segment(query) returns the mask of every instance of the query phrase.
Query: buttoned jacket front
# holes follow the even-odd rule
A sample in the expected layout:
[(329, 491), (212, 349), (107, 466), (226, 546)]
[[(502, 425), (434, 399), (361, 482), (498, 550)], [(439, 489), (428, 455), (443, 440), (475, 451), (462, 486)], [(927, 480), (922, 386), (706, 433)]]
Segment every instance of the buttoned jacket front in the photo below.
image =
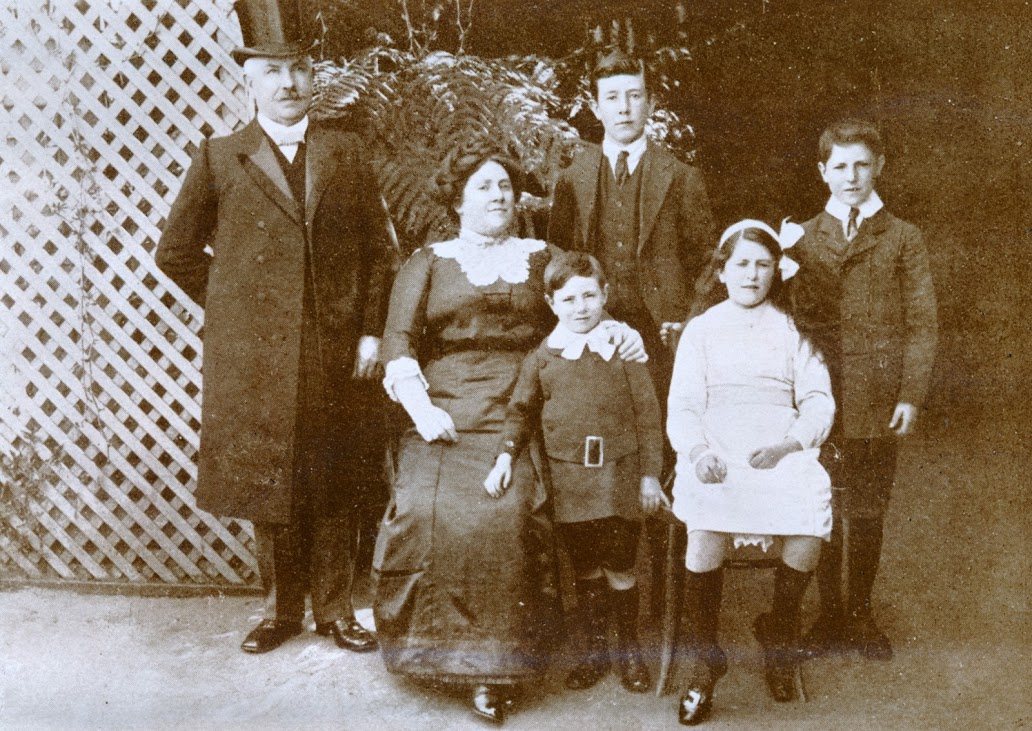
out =
[(849, 438), (887, 437), (895, 405), (900, 402), (922, 406), (928, 391), (937, 340), (937, 307), (928, 254), (919, 229), (883, 209), (863, 223), (853, 241), (846, 243), (840, 221), (825, 211), (803, 224), (805, 235), (789, 253), (801, 263), (800, 277), (821, 277), (818, 289), (826, 294), (824, 307), (831, 311), (818, 314), (833, 323), (835, 353), (830, 354), (830, 367), (844, 435)]
[[(693, 285), (716, 241), (711, 211), (702, 178), (697, 170), (681, 162), (665, 150), (650, 142), (639, 163), (643, 169), (640, 195), (637, 250), (640, 296), (656, 323), (684, 321), (694, 293)], [(563, 171), (556, 185), (548, 230), (548, 241), (562, 249), (584, 251), (598, 255), (594, 227), (600, 166), (608, 163), (599, 145), (588, 145), (575, 158), (570, 167)]]
[[(302, 312), (316, 324), (307, 330), (326, 387), (323, 420), (355, 420), (344, 401), (360, 335), (381, 336), (393, 264), (383, 207), (371, 171), (362, 158), (359, 140), (327, 125), (311, 124), (306, 141), (306, 193), (303, 205), (294, 198), (272, 144), (255, 120), (237, 133), (201, 142), (165, 225), (156, 256), (159, 267), (204, 309), (203, 410), (197, 496), (199, 506), (216, 514), (285, 523), (291, 512), (294, 442), (302, 357)], [(306, 297), (306, 266), (312, 284)]]

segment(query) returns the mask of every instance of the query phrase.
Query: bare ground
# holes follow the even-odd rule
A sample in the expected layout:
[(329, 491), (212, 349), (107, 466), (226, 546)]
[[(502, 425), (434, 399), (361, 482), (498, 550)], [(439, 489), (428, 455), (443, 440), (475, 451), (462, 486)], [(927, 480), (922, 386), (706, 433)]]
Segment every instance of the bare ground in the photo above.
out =
[[(888, 529), (882, 575), (876, 591), (877, 612), (896, 646), (896, 658), (888, 664), (836, 658), (809, 662), (803, 669), (810, 702), (782, 705), (769, 701), (763, 685), (760, 651), (747, 626), (769, 597), (769, 574), (761, 571), (732, 571), (724, 597), (722, 639), (732, 659), (731, 671), (718, 688), (714, 713), (706, 729), (1014, 729), (1032, 726), (1032, 628), (1029, 617), (1029, 501), (1024, 467), (1028, 446), (1017, 422), (965, 425), (966, 439), (927, 436), (904, 452)], [(326, 639), (307, 633), (263, 657), (244, 655), (237, 646), (260, 613), (260, 601), (250, 597), (152, 598), (79, 594), (67, 591), (32, 588), (0, 592), (0, 727), (43, 729), (288, 729), (477, 729), (485, 725), (470, 716), (461, 697), (432, 691), (388, 676), (378, 655), (355, 655), (338, 650)], [(556, 674), (526, 697), (506, 726), (515, 729), (601, 729), (676, 728), (676, 696), (631, 696), (613, 675), (592, 691), (564, 692)], [(805, 611), (812, 617), (817, 593), (811, 589)], [(358, 617), (369, 626), (372, 614), (365, 608)]]

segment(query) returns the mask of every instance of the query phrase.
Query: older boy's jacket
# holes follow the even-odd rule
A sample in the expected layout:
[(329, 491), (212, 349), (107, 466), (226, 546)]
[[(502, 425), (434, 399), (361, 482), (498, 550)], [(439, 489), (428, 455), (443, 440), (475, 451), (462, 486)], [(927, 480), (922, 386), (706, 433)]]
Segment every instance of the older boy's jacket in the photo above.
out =
[(928, 255), (919, 229), (883, 209), (864, 222), (855, 238), (846, 245), (841, 222), (825, 211), (802, 225), (806, 233), (791, 252), (802, 264), (800, 276), (821, 278), (819, 289), (826, 291), (824, 314), (832, 324), (835, 350), (829, 362), (844, 436), (848, 438), (866, 438), (890, 435), (888, 427), (896, 403), (903, 402), (921, 406), (927, 394), (937, 339), (937, 308)]
[[(656, 323), (684, 321), (693, 296), (693, 284), (716, 241), (713, 220), (701, 174), (650, 142), (640, 162), (642, 169), (637, 249), (640, 296)], [(598, 255), (594, 226), (600, 165), (608, 163), (599, 145), (588, 145), (561, 175), (556, 185), (548, 230), (548, 241), (562, 249), (584, 251)]]

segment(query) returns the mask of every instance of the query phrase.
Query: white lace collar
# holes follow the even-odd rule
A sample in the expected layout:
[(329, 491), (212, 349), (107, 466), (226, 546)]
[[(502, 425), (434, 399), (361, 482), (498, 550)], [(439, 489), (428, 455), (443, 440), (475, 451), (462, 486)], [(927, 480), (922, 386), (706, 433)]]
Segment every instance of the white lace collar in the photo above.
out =
[(546, 343), (549, 348), (561, 350), (562, 357), (568, 360), (578, 360), (583, 353), (585, 348), (600, 355), (604, 360), (610, 361), (616, 350), (616, 346), (611, 340), (609, 332), (601, 323), (587, 333), (575, 333), (559, 322), (548, 337)]
[(530, 269), (529, 264), (530, 255), (546, 248), (545, 242), (533, 239), (523, 239), (511, 237), (494, 238), (463, 229), (458, 239), (432, 244), (431, 248), (438, 257), (454, 259), (470, 283), (476, 286), (487, 286), (501, 280), (511, 284), (519, 284), (527, 281)]

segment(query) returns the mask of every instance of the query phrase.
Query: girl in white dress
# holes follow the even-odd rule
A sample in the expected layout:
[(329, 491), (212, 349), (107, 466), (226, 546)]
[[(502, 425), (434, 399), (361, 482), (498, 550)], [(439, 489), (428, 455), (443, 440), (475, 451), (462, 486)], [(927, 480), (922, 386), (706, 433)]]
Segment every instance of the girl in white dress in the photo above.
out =
[(728, 296), (687, 323), (678, 346), (669, 396), (667, 431), (677, 455), (673, 510), (688, 528), (686, 605), (688, 609), (687, 654), (692, 659), (689, 683), (678, 710), (681, 724), (697, 724), (709, 714), (715, 682), (726, 672), (727, 658), (716, 642), (724, 564), (727, 551), (745, 545), (780, 548), (781, 561), (776, 570), (772, 610), (757, 617), (753, 628), (765, 651), (766, 682), (775, 701), (794, 700), (800, 603), (831, 527), (831, 486), (827, 473), (818, 461), (819, 448), (831, 428), (834, 412), (829, 375), (821, 355), (790, 314), (787, 280), (798, 267), (783, 251), (797, 241), (801, 228), (788, 222), (779, 233), (760, 221), (744, 220), (730, 227), (722, 236), (693, 311), (697, 312), (717, 294)]

